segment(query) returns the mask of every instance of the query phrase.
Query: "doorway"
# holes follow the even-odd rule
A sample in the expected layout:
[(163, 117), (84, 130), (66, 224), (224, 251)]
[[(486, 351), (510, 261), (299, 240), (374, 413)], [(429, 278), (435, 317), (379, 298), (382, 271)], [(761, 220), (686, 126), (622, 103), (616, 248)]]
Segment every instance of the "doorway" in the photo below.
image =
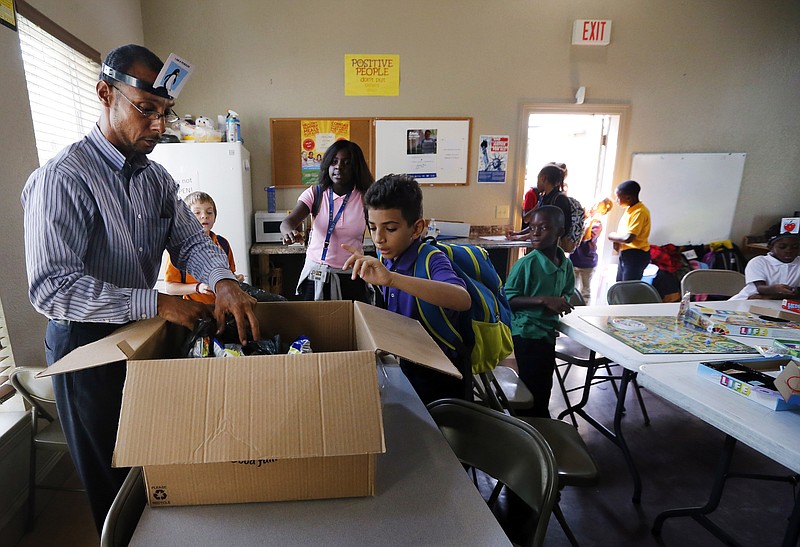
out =
[[(524, 104), (521, 109), (519, 142), (523, 153), (518, 155), (517, 172), (517, 188), (515, 196), (514, 221), (521, 218), (522, 197), (531, 187), (535, 187), (540, 168), (550, 162), (563, 163), (567, 165), (568, 176), (565, 180), (567, 194), (577, 199), (587, 210), (604, 197), (613, 198), (613, 187), (624, 179), (623, 173), (629, 172), (629, 165), (622, 159), (629, 112), (629, 105), (616, 105)], [(602, 235), (598, 240), (599, 265), (592, 283), (592, 293), (594, 304), (605, 300), (594, 298), (604, 288), (609, 277), (613, 280), (616, 270), (616, 257), (612, 256), (611, 246)], [(607, 233), (609, 226), (615, 227), (622, 213), (616, 206), (603, 220), (603, 233)]]

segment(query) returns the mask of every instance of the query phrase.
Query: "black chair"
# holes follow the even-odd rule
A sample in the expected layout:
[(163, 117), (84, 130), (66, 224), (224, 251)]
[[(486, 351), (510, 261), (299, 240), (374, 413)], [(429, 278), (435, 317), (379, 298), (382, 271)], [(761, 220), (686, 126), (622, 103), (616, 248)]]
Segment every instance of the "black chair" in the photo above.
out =
[(651, 285), (643, 281), (636, 280), (617, 282), (607, 290), (607, 300), (610, 305), (629, 304), (662, 303), (662, 299), (657, 290)]
[(110, 508), (103, 525), (100, 543), (100, 547), (125, 547), (129, 544), (147, 501), (142, 467), (132, 467), (129, 472)]
[(44, 369), (31, 367), (15, 367), (11, 373), (10, 380), (16, 390), (31, 407), (31, 440), (28, 485), (28, 507), (26, 525), (28, 530), (32, 529), (35, 518), (35, 499), (36, 489), (44, 489), (79, 492), (84, 490), (36, 483), (37, 461), (37, 453), (39, 449), (69, 453), (68, 445), (56, 413), (55, 400), (51, 378), (37, 378), (36, 375)]
[[(531, 513), (525, 527), (526, 532), (523, 546), (543, 546), (550, 515), (556, 500), (558, 480), (555, 458), (548, 444), (540, 433), (521, 420), (471, 402), (455, 399), (444, 399), (428, 404), (428, 410), (458, 458), (464, 465), (481, 470), (509, 488), (530, 507)], [(496, 501), (491, 497), (489, 503)]]

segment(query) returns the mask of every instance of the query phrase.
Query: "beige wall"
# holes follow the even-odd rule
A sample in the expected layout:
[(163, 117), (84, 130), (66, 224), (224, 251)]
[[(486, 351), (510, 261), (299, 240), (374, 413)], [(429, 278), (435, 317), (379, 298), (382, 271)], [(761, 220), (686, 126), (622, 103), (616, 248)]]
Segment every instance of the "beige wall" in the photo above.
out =
[[(44, 364), (43, 342), (45, 321), (33, 308), (28, 300), (23, 245), (23, 214), (19, 198), (27, 177), (38, 166), (38, 162), (22, 61), (17, 33), (0, 25), (0, 98), (0, 115), (4, 136), (0, 150), (0, 185), (4, 198), (0, 202), (1, 234), (0, 241), (0, 291), (16, 363), (20, 365), (39, 366)], [(143, 36), (139, 0), (95, 0), (87, 1), (45, 0), (28, 0), (31, 5), (103, 54), (120, 43), (141, 42)]]
[[(333, 4), (306, 0), (202, 2), (197, 0), (113, 0), (29, 0), (31, 4), (104, 55), (115, 45), (142, 41), (163, 57), (175, 50), (197, 64), (198, 71), (180, 98), (178, 112), (213, 115), (232, 107), (241, 113), (246, 144), (253, 155), (255, 208), (267, 206), (262, 188), (271, 183), (268, 121), (270, 117), (320, 116), (472, 116), (474, 134), (509, 134), (514, 141), (509, 164), (514, 178), (521, 102), (572, 102), (577, 86), (587, 86), (587, 102), (631, 104), (630, 132), (623, 155), (628, 163), (632, 152), (747, 152), (747, 163), (734, 225), (734, 239), (765, 229), (777, 216), (800, 209), (800, 146), (800, 60), (800, 5), (794, 0), (651, 0), (647, 2), (574, 0), (484, 2), (476, 0), (405, 1), (353, 0)], [(28, 305), (22, 248), (22, 214), (18, 197), (27, 175), (36, 167), (36, 154), (16, 33), (0, 26), (1, 119), (6, 137), (0, 150), (0, 183), (6, 197), (2, 202), (2, 296), (18, 363), (33, 361), (41, 356), (41, 319)], [(515, 184), (485, 186), (471, 183), (467, 188), (425, 188), (426, 213), (437, 218), (459, 218), (477, 224), (495, 224), (494, 206), (517, 202)], [(395, 53), (401, 55), (401, 93), (399, 97), (344, 97), (342, 60), (345, 53)], [(571, 23), (577, 18), (600, 18), (613, 20), (612, 44), (604, 48), (581, 48), (570, 46)], [(298, 191), (281, 192), (279, 207), (292, 207)], [(473, 156), (470, 179), (476, 176)]]
[[(242, 131), (252, 158), (256, 209), (267, 207), (263, 188), (271, 183), (269, 117), (332, 116), (473, 116), (473, 155), (478, 134), (510, 134), (513, 140), (510, 167), (514, 170), (518, 148), (520, 102), (573, 102), (577, 86), (586, 86), (587, 102), (631, 104), (630, 131), (623, 154), (626, 175), (632, 152), (747, 152), (747, 161), (733, 232), (734, 239), (763, 230), (779, 216), (800, 209), (800, 185), (795, 182), (800, 166), (800, 108), (800, 60), (800, 4), (793, 0), (729, 0), (571, 1), (558, 0), (489, 2), (473, 0), (405, 1), (354, 0), (330, 4), (306, 0), (213, 2), (141, 0), (146, 44), (163, 57), (174, 50), (198, 64), (198, 71), (180, 98), (178, 113), (215, 115), (233, 107), (242, 117)], [(438, 218), (458, 218), (478, 224), (495, 224), (495, 204), (517, 203), (515, 185), (478, 185), (473, 182), (466, 188), (425, 188), (426, 214)], [(343, 56), (347, 53), (392, 53), (401, 55), (401, 89), (399, 97), (345, 97), (343, 93)], [(609, 47), (584, 48), (569, 45), (572, 21), (589, 17), (613, 20), (612, 41)], [(299, 191), (285, 191), (279, 194), (279, 208), (291, 208)], [(470, 179), (476, 178), (472, 157)]]

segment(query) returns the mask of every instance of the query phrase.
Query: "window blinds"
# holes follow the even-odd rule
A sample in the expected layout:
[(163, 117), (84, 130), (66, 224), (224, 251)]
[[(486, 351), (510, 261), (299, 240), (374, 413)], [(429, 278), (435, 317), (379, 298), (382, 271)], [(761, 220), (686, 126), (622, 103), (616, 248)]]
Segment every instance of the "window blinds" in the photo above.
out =
[(101, 66), (52, 36), (22, 16), (18, 16), (18, 29), (39, 160), (41, 166), (67, 145), (79, 140), (89, 132), (100, 116), (100, 104), (96, 96), (95, 87)]

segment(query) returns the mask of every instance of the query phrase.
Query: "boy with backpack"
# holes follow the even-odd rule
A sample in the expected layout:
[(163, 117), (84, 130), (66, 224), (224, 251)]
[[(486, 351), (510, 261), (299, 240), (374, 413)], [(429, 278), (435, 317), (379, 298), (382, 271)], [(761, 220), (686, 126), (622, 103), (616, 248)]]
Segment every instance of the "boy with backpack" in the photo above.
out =
[(447, 397), (467, 398), (472, 388), (472, 373), (469, 357), (464, 348), (453, 349), (444, 344), (425, 321), (421, 321), (420, 303), (425, 302), (438, 308), (451, 324), (460, 324), (459, 314), (471, 309), (472, 301), (464, 281), (458, 276), (446, 254), (440, 251), (431, 253), (426, 257), (430, 278), (425, 278), (414, 275), (426, 224), (423, 218), (422, 193), (416, 180), (406, 175), (387, 175), (373, 184), (364, 194), (364, 204), (367, 223), (372, 239), (381, 258), (365, 256), (357, 249), (347, 244), (341, 247), (352, 254), (345, 263), (343, 269), (352, 268), (352, 278), (359, 277), (368, 283), (380, 286), (386, 308), (390, 311), (419, 320), (463, 375), (461, 380), (401, 360), (401, 368), (424, 403)]
[[(235, 273), (236, 268), (232, 251), (229, 243), (222, 235), (215, 234), (212, 230), (217, 217), (217, 210), (215, 202), (209, 194), (202, 192), (192, 192), (184, 200), (200, 223), (206, 235), (210, 237), (214, 243), (224, 251), (227, 257), (231, 271)], [(165, 272), (166, 293), (172, 295), (181, 295), (186, 299), (192, 300), (207, 304), (215, 304), (215, 294), (207, 284), (200, 282), (185, 271), (178, 270), (169, 258)], [(240, 274), (236, 275), (238, 282), (244, 281), (244, 276)]]
[(530, 223), (529, 239), (533, 250), (516, 262), (508, 276), (505, 289), (513, 313), (512, 328), (515, 355), (520, 377), (533, 394), (534, 405), (529, 411), (533, 417), (550, 417), (549, 404), (555, 367), (555, 332), (560, 315), (571, 312), (573, 306), (568, 302), (574, 290), (575, 279), (572, 265), (558, 244), (559, 238), (563, 235), (564, 215), (560, 207), (545, 205), (534, 210)]

